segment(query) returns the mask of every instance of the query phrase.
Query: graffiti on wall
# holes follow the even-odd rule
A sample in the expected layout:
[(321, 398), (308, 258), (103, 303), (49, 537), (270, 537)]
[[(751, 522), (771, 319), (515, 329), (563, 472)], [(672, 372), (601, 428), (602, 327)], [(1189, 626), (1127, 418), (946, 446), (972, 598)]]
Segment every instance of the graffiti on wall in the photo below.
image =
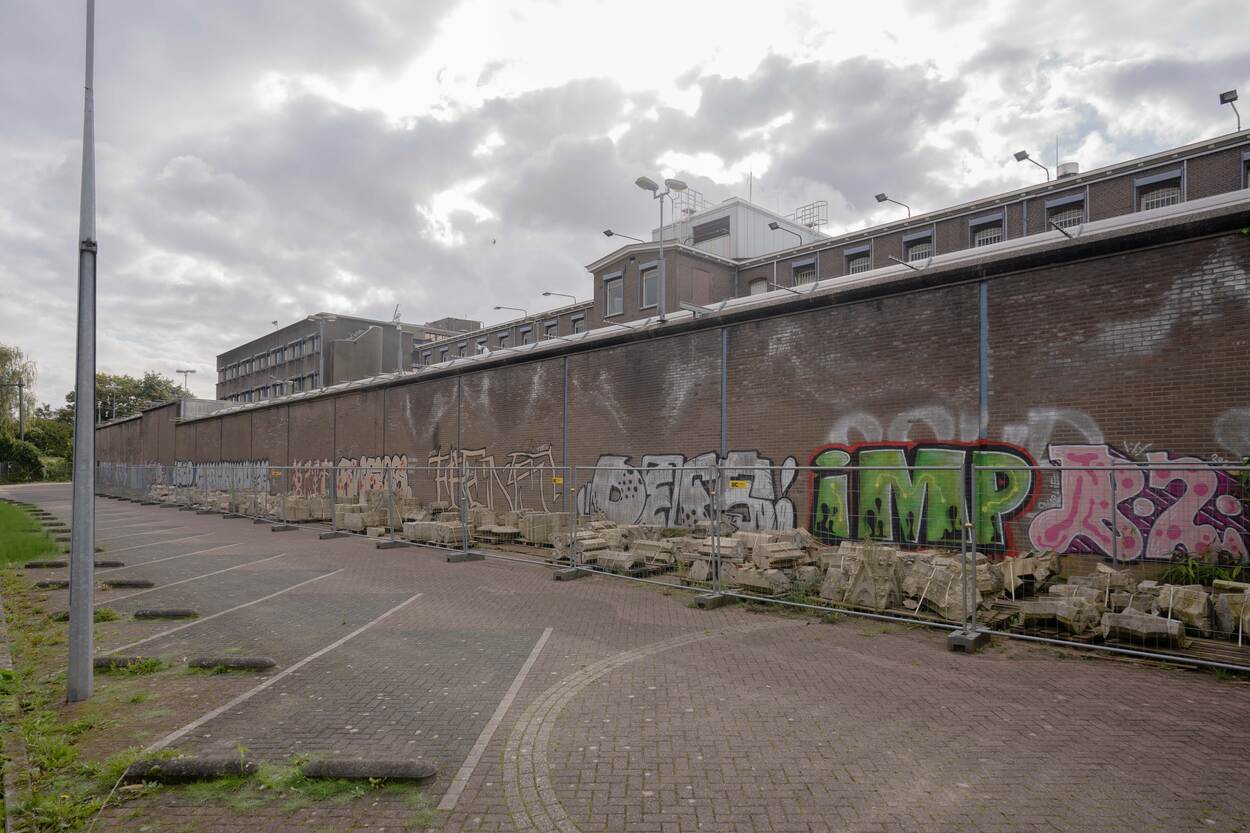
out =
[(787, 494), (797, 475), (796, 459), (790, 456), (775, 470), (771, 460), (752, 450), (731, 451), (722, 458), (713, 451), (689, 459), (681, 454), (644, 454), (635, 466), (627, 455), (601, 455), (590, 483), (577, 489), (578, 510), (585, 514), (601, 513), (610, 520), (626, 524), (651, 524), (669, 527), (689, 526), (713, 519), (718, 465), (721, 479), (719, 486), (723, 514), (741, 530), (784, 530), (794, 528), (795, 508)]
[(181, 487), (191, 487), (212, 491), (268, 491), (270, 486), (270, 468), (268, 459), (198, 463), (187, 461), (176, 461), (173, 470), (173, 485)]
[(329, 496), (332, 477), (336, 499), (343, 502), (363, 502), (369, 494), (385, 492), (386, 488), (393, 488), (397, 496), (411, 497), (407, 455), (384, 455), (353, 458), (343, 457), (334, 465), (328, 460), (295, 461), (290, 470), (290, 490), (292, 494), (304, 496)]
[(958, 545), (960, 529), (969, 515), (975, 477), (977, 511), (973, 520), (978, 546), (989, 551), (1006, 551), (1012, 548), (1009, 521), (1030, 509), (1037, 494), (1032, 459), (1025, 450), (1008, 444), (948, 442), (892, 442), (825, 446), (812, 457), (812, 488), (809, 527), (815, 537), (828, 544), (848, 539), (877, 538), (909, 546)]
[(563, 508), (559, 501), (564, 489), (552, 479), (563, 471), (556, 469), (551, 447), (543, 447), (534, 452), (514, 451), (501, 456), (498, 460), (484, 448), (472, 449), (459, 449), (452, 447), (445, 451), (438, 449), (430, 451), (428, 459), (428, 471), (436, 486), (436, 500), (458, 508), (462, 494), (468, 508), (484, 508), (501, 511), (520, 511), (525, 509), (555, 511)]
[[(1058, 474), (1059, 485), (1056, 505), (1036, 513), (1029, 526), (1029, 537), (1035, 547), (1074, 553), (1090, 553), (1130, 561), (1141, 559), (1169, 559), (1178, 551), (1193, 554), (1222, 551), (1245, 559), (1250, 541), (1250, 521), (1247, 517), (1246, 488), (1233, 474), (1195, 457), (1175, 456), (1165, 451), (1147, 451), (1143, 466), (1107, 444), (1052, 445), (1046, 454), (1053, 465), (1065, 467)], [(1115, 466), (1115, 472), (1090, 470)], [(1175, 469), (1155, 467), (1175, 463)], [(1118, 531), (1118, 548), (1112, 537)]]

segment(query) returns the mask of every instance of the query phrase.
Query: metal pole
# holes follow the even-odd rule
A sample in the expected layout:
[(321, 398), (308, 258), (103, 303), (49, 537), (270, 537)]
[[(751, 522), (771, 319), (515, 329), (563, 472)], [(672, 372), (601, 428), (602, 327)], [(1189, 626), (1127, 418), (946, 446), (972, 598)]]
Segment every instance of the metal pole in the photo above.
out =
[(390, 532), (390, 540), (395, 541), (395, 533), (396, 519), (394, 494), (395, 482), (393, 467), (387, 467), (383, 469), (386, 477), (388, 500), (388, 525)]
[(460, 521), (462, 526), (462, 551), (467, 554), (470, 549), (470, 538), (468, 528), (467, 492), (465, 484), (468, 471), (467, 458), (462, 456), (461, 465), (461, 475), (458, 488), (459, 496), (458, 500)]
[(576, 529), (576, 519), (578, 508), (576, 504), (575, 477), (575, 467), (568, 464), (567, 455), (565, 460), (567, 473), (565, 487), (567, 529), (569, 538), (569, 545), (570, 565), (576, 568), (577, 564)]
[(723, 589), (721, 575), (722, 568), (721, 545), (721, 472), (719, 462), (711, 469), (713, 481), (713, 593), (719, 595)]
[(968, 583), (967, 560), (967, 532), (969, 525), (966, 521), (960, 530), (961, 570), (962, 610), (962, 622), (965, 633), (968, 629)]
[(1111, 510), (1112, 554), (1113, 568), (1118, 567), (1119, 532), (1118, 527), (1117, 496), (1117, 475), (1114, 461), (1111, 462)]
[(24, 441), (25, 437), (24, 404), (24, 383), (19, 376), (18, 384), (19, 398), (19, 427), (20, 439)]
[[(972, 468), (971, 499), (972, 511), (968, 522), (969, 528), (968, 536), (969, 540), (969, 559), (971, 563), (971, 580), (969, 594), (971, 604), (968, 613), (969, 619), (966, 627), (969, 634), (974, 633), (977, 627), (976, 614), (978, 596), (977, 571), (978, 542), (977, 527), (979, 520), (978, 489), (978, 471), (975, 462)], [(978, 459), (974, 450), (974, 461)]]
[(95, 440), (92, 418), (95, 406), (95, 358), (96, 266), (93, 94), (94, 30), (94, 0), (87, 0), (83, 141), (80, 210), (74, 457), (73, 462), (69, 642), (67, 680), (67, 701), (76, 702), (88, 699), (93, 692), (93, 610), (95, 528), (94, 491)]
[(658, 303), (659, 320), (664, 322), (666, 310), (666, 265), (664, 253), (664, 240), (665, 232), (663, 218), (664, 194), (659, 194), (660, 212), (659, 249), (658, 247), (660, 288)]
[(337, 513), (336, 509), (337, 501), (337, 465), (332, 463), (330, 471), (330, 484), (329, 484), (331, 527), (332, 532), (337, 532)]

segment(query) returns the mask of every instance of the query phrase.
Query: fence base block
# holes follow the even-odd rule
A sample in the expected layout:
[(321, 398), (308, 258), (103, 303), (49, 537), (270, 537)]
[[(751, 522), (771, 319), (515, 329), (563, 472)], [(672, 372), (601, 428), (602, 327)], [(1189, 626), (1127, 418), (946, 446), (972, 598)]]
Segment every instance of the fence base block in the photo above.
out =
[(700, 609), (714, 609), (731, 604), (737, 600), (733, 597), (717, 593), (709, 593), (696, 596), (694, 600), (696, 607)]
[(159, 504), (159, 508), (178, 508), (178, 504), (172, 503), (163, 503)]
[(569, 581), (581, 578), (590, 575), (589, 571), (573, 567), (563, 568), (553, 571), (553, 580), (558, 581)]
[(245, 516), (239, 513), (228, 512), (221, 515), (222, 519), (237, 519), (245, 517)]
[(384, 540), (376, 542), (375, 548), (378, 549), (388, 549), (403, 548), (415, 546), (413, 543), (402, 540)]
[(287, 524), (275, 524), (270, 527), (271, 532), (280, 532), (293, 531), (299, 528), (295, 526)]
[(452, 552), (447, 554), (446, 559), (447, 563), (459, 563), (473, 561), (485, 560), (485, 555), (477, 552), (466, 552), (460, 551), (458, 552)]
[(139, 503), (144, 506), (160, 505), (160, 501), (150, 500), (140, 500)]
[(179, 506), (179, 511), (185, 511), (183, 512), (194, 511), (198, 511), (197, 507), (189, 505), (185, 506)]
[(988, 645), (991, 640), (990, 635), (983, 631), (972, 631), (961, 629), (948, 634), (947, 643), (948, 649), (952, 651), (962, 651), (968, 653), (974, 653)]
[(200, 509), (196, 510), (196, 515), (208, 515), (219, 514), (219, 510), (209, 509)]
[(269, 520), (260, 518), (257, 518), (253, 520), (254, 525), (260, 525), (273, 523)]
[(319, 540), (329, 540), (341, 538), (350, 537), (350, 533), (338, 531), (329, 531), (327, 532), (323, 532), (318, 535)]

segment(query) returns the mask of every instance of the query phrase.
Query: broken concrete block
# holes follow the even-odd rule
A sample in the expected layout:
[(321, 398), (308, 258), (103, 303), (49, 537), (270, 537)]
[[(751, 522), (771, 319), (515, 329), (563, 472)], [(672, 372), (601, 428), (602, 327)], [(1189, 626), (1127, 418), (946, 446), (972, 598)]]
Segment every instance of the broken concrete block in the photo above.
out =
[(385, 537), (387, 533), (387, 528), (380, 526), (372, 526), (366, 528), (366, 534), (368, 537), (377, 538)]
[(1129, 609), (1119, 613), (1110, 612), (1103, 614), (1101, 626), (1104, 638), (1118, 641), (1144, 645), (1174, 648), (1184, 648), (1189, 644), (1184, 624), (1176, 619), (1170, 620)]
[(827, 569), (820, 593), (821, 597), (836, 603), (849, 604), (879, 610), (899, 606), (902, 596), (902, 580), (898, 553), (893, 548), (877, 545), (871, 545), (848, 551), (855, 554), (841, 556)]
[(810, 593), (815, 591), (822, 583), (825, 572), (821, 567), (814, 565), (805, 565), (797, 568), (795, 572), (794, 584), (798, 588), (800, 588)]
[(1049, 586), (1046, 590), (1051, 597), (1072, 598), (1079, 598), (1094, 602), (1101, 602), (1104, 596), (1103, 592), (1097, 589), (1068, 583)]
[(1074, 635), (1081, 635), (1091, 631), (1099, 625), (1102, 612), (1101, 605), (1081, 597), (1071, 597), (1020, 602), (1021, 624), (1026, 627), (1058, 627)]
[[(1216, 631), (1221, 635), (1244, 643), (1250, 639), (1250, 584), (1244, 592), (1216, 593), (1213, 597), (1213, 604)], [(1233, 582), (1224, 582), (1216, 581), (1216, 589), (1221, 589), (1219, 585), (1237, 584)]]
[(675, 541), (671, 540), (636, 540), (632, 545), (630, 551), (641, 556), (646, 564), (654, 566), (668, 566), (676, 563), (678, 546)]
[(596, 561), (598, 565), (614, 572), (627, 573), (642, 568), (644, 564), (643, 558), (638, 553), (607, 549), (596, 552)]
[(719, 545), (721, 560), (739, 562), (745, 560), (747, 553), (746, 542), (741, 539), (730, 536), (722, 536), (718, 538), (707, 537), (701, 542), (698, 552), (702, 557), (711, 558), (714, 553), (714, 540)]
[(748, 591), (770, 595), (778, 595), (789, 591), (792, 584), (783, 571), (774, 569), (760, 570), (753, 567), (742, 566), (735, 569), (731, 582)]
[(1155, 601), (1152, 612), (1166, 619), (1178, 619), (1200, 635), (1207, 636), (1211, 630), (1211, 623), (1209, 607), (1210, 595), (1201, 585), (1161, 585), (1158, 589), (1158, 596)]
[(1147, 593), (1141, 593), (1134, 591), (1115, 591), (1110, 593), (1106, 601), (1106, 607), (1110, 610), (1116, 612), (1132, 609), (1142, 613), (1149, 614), (1158, 595)]
[(796, 567), (807, 558), (806, 553), (789, 542), (770, 542), (766, 543), (758, 543), (753, 547), (750, 558), (755, 567), (762, 570), (771, 569), (787, 569)]
[(346, 530), (351, 531), (361, 532), (365, 530), (365, 515), (361, 513), (349, 512), (342, 515), (339, 523), (339, 527)]

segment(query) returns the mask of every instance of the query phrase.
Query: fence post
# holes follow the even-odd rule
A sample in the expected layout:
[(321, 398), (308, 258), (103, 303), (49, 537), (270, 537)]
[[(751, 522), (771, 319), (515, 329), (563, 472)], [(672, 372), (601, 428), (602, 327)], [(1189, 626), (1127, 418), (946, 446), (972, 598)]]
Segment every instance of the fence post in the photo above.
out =
[(458, 496), (457, 501), (461, 526), (461, 547), (459, 551), (449, 552), (446, 561), (456, 563), (474, 560), (484, 560), (485, 556), (479, 552), (472, 552), (468, 525), (468, 506), (466, 481), (468, 476), (469, 466), (466, 458), (462, 457), (460, 464), (460, 475), (456, 491)]
[(1117, 484), (1118, 478), (1114, 458), (1111, 462), (1111, 501), (1112, 555), (1113, 569), (1118, 568), (1118, 555), (1120, 534), (1118, 527)]
[(976, 620), (977, 598), (977, 570), (976, 565), (978, 540), (976, 523), (979, 518), (978, 493), (977, 487), (979, 468), (977, 464), (978, 458), (974, 449), (972, 458), (969, 509), (960, 533), (961, 547), (961, 579), (963, 591), (963, 619), (960, 629), (949, 634), (947, 640), (948, 650), (960, 650), (971, 653), (988, 644), (990, 638), (988, 633), (980, 631)]
[(578, 565), (578, 559), (576, 529), (576, 522), (578, 510), (575, 487), (575, 467), (568, 465), (566, 460), (565, 502), (567, 517), (568, 551), (571, 565), (575, 570)]

